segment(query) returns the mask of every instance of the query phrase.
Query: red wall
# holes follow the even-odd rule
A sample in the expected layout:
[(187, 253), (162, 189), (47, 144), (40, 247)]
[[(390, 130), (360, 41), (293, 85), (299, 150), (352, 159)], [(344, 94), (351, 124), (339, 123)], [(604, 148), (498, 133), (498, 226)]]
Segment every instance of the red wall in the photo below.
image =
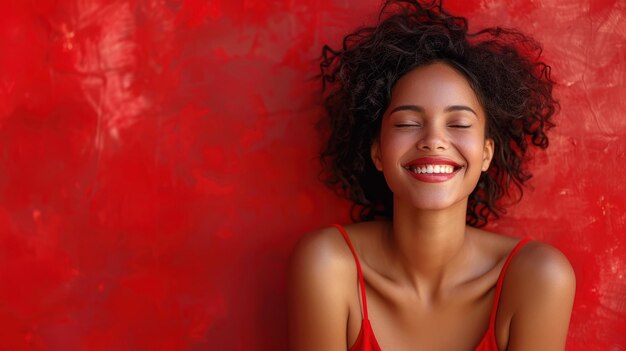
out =
[[(339, 1), (71, 0), (6, 0), (0, 15), (0, 350), (285, 350), (284, 269), (289, 252), (300, 233), (347, 218), (347, 205), (316, 181), (318, 142), (313, 125), (320, 112), (315, 83), (308, 79), (316, 73), (315, 60), (324, 42), (338, 43), (347, 30), (374, 19), (380, 0)], [(473, 18), (472, 25), (493, 24), (521, 27), (545, 44), (545, 57), (553, 63), (562, 109), (547, 152), (536, 156), (533, 190), (491, 229), (514, 235), (526, 235), (551, 243), (566, 253), (577, 272), (578, 288), (567, 350), (622, 350), (626, 348), (626, 187), (623, 174), (625, 158), (626, 6), (623, 0), (514, 0), (454, 0), (448, 7)]]

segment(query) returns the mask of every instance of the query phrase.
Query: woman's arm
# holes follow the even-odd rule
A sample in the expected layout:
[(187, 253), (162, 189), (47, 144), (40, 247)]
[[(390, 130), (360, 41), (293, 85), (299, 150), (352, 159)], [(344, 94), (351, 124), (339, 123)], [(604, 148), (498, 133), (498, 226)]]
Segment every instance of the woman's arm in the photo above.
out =
[(558, 250), (548, 245), (539, 243), (531, 243), (527, 249), (520, 252), (515, 263), (512, 262), (508, 276), (513, 278), (511, 284), (507, 289), (512, 292), (516, 307), (511, 320), (507, 351), (547, 351), (564, 350), (565, 346), (575, 291), (575, 277), (574, 272), (567, 258)]
[(348, 305), (348, 291), (350, 287), (356, 289), (356, 269), (347, 248), (342, 240), (341, 235), (333, 229), (327, 229), (304, 236), (298, 243), (291, 257), (289, 271), (289, 310), (290, 350), (297, 351), (311, 350), (316, 351), (322, 350), (329, 351), (347, 351), (346, 331), (349, 310)]

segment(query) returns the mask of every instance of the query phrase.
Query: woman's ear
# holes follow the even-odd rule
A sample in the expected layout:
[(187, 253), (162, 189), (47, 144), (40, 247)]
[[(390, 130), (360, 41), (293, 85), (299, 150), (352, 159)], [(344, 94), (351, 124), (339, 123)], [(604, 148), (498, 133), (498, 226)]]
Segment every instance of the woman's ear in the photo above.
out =
[(495, 146), (494, 140), (490, 138), (486, 138), (485, 141), (483, 152), (483, 157), (481, 170), (483, 171), (487, 171), (489, 167), (494, 154), (494, 150)]
[(379, 137), (378, 137), (373, 140), (373, 141), (371, 145), (371, 158), (376, 168), (380, 171), (382, 171), (382, 164), (380, 148), (380, 142)]

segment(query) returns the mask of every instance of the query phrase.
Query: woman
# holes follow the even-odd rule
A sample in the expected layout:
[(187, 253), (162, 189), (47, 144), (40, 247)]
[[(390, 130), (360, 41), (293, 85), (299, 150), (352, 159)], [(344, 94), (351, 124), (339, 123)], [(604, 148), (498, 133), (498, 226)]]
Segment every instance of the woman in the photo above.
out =
[(517, 31), (492, 28), (468, 35), (466, 19), (449, 15), (439, 4), (426, 5), (413, 1), (389, 1), (384, 5), (378, 26), (361, 29), (345, 37), (342, 49), (323, 48), (322, 81), (327, 90), (325, 104), (330, 134), (321, 156), (328, 182), (357, 205), (360, 223), (323, 229), (302, 237), (293, 254), (290, 272), (290, 337), (293, 350), (533, 350), (563, 350), (575, 291), (575, 276), (567, 259), (555, 248), (538, 242), (490, 233), (479, 228), (503, 212), (502, 199), (519, 199), (523, 184), (530, 176), (524, 165), (533, 148), (546, 148), (549, 142), (545, 133), (558, 106), (553, 96), (549, 67), (536, 59), (541, 49), (537, 43)]

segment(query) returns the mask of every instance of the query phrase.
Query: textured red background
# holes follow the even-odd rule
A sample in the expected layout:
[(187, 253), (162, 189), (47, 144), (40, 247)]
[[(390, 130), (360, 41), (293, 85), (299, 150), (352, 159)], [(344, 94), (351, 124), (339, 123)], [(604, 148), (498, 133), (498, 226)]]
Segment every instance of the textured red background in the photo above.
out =
[[(313, 125), (319, 114), (315, 59), (324, 43), (338, 44), (346, 31), (375, 18), (380, 0), (271, 1), (231, 0), (99, 0), (6, 0), (0, 15), (0, 350), (285, 350), (285, 264), (295, 240), (304, 232), (336, 221), (347, 222), (347, 205), (316, 181), (318, 140)], [(512, 0), (455, 0), (447, 4), (454, 12), (470, 16), (472, 28), (496, 24), (520, 27), (545, 43), (545, 57), (553, 64), (562, 110), (548, 151), (535, 157), (535, 175), (525, 199), (490, 229), (513, 235), (527, 235), (553, 244), (566, 253), (577, 272), (578, 286), (567, 350), (626, 350), (626, 189), (623, 173), (625, 160), (626, 5), (623, 0)]]

